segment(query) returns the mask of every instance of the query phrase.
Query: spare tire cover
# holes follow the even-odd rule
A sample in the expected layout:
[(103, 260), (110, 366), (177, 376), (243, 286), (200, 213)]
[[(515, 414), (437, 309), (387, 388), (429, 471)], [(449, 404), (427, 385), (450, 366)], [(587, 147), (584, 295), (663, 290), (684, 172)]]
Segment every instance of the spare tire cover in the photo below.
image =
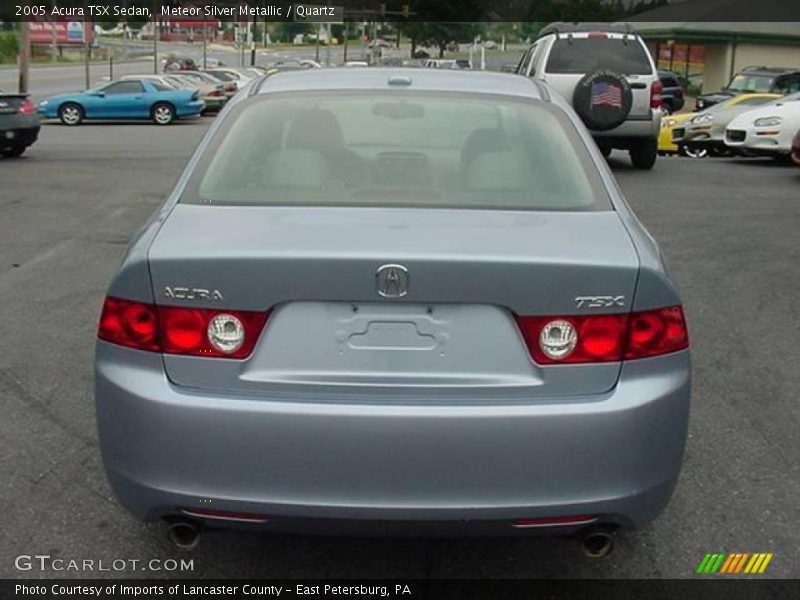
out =
[(625, 77), (615, 72), (607, 70), (601, 70), (586, 75), (578, 82), (573, 95), (573, 107), (584, 123), (589, 129), (600, 131), (606, 131), (616, 127), (625, 121), (631, 109), (632, 103), (632, 93), (630, 85)]

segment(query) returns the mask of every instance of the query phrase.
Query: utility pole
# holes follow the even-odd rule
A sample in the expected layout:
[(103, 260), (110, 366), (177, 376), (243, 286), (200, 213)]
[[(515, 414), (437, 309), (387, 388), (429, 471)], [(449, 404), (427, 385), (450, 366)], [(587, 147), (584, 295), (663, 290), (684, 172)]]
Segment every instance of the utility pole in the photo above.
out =
[(153, 12), (152, 10), (153, 18), (153, 66), (154, 74), (158, 75), (158, 35), (159, 37), (158, 25), (157, 0), (153, 0)]
[(83, 31), (84, 39), (84, 61), (85, 83), (85, 89), (89, 90), (90, 86), (90, 67), (91, 49), (89, 41), (88, 30), (87, 30), (89, 22), (84, 20), (84, 27)]
[(250, 62), (250, 66), (254, 66), (256, 62), (256, 48), (255, 37), (257, 21), (257, 17), (254, 15), (252, 19), (250, 35), (250, 47), (251, 51)]
[(30, 49), (30, 34), (29, 23), (21, 20), (20, 25), (19, 54), (19, 70), (18, 93), (28, 93), (29, 87)]
[(207, 23), (206, 18), (204, 13), (203, 22), (203, 70), (207, 69)]

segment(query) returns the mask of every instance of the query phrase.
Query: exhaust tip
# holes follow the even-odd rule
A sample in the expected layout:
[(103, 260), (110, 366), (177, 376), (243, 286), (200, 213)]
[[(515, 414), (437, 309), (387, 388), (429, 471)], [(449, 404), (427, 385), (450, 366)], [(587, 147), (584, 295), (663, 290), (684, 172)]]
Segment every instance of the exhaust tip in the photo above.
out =
[(200, 538), (200, 528), (195, 524), (188, 521), (177, 521), (169, 524), (167, 531), (167, 537), (176, 547), (185, 550), (192, 550), (199, 544)]
[(594, 559), (606, 558), (612, 551), (614, 547), (614, 537), (610, 530), (602, 529), (594, 529), (582, 535), (581, 544), (581, 548), (586, 557)]

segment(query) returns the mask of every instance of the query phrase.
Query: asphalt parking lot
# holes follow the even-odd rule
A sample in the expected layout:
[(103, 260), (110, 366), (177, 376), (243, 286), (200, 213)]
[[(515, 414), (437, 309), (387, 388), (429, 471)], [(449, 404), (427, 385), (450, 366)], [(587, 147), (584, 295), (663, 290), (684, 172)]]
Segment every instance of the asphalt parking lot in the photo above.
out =
[[(0, 356), (0, 501), (3, 511), (0, 539), (0, 577), (98, 576), (92, 572), (18, 571), (13, 563), (19, 554), (44, 554), (67, 559), (113, 559), (194, 558), (194, 570), (184, 577), (485, 577), (490, 578), (691, 577), (706, 552), (771, 552), (775, 555), (764, 577), (800, 577), (800, 343), (800, 236), (800, 169), (760, 160), (661, 158), (652, 172), (634, 171), (625, 155), (615, 153), (609, 160), (633, 208), (659, 241), (682, 292), (689, 321), (694, 361), (694, 395), (688, 447), (679, 487), (666, 513), (647, 529), (621, 534), (615, 552), (606, 560), (588, 561), (570, 539), (353, 539), (279, 536), (226, 532), (208, 534), (189, 555), (170, 547), (162, 526), (137, 523), (117, 505), (104, 478), (98, 450), (92, 392), (92, 359), (96, 323), (106, 286), (130, 238), (167, 194), (211, 119), (200, 119), (163, 128), (148, 124), (100, 124), (71, 129), (55, 124), (44, 125), (39, 142), (22, 158), (0, 160), (0, 293), (6, 349)], [(158, 576), (170, 574), (126, 570), (98, 575)]]

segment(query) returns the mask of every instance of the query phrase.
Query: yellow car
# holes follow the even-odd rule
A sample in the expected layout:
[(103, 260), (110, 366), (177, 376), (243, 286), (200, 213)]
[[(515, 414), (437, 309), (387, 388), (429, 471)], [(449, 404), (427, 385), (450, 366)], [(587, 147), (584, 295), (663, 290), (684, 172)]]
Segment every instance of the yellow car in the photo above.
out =
[(661, 127), (658, 142), (658, 152), (661, 154), (678, 154), (680, 150), (677, 144), (673, 143), (672, 138), (673, 129), (677, 126), (685, 122), (688, 118), (696, 116), (697, 113), (688, 112), (669, 115), (664, 115), (661, 122)]

